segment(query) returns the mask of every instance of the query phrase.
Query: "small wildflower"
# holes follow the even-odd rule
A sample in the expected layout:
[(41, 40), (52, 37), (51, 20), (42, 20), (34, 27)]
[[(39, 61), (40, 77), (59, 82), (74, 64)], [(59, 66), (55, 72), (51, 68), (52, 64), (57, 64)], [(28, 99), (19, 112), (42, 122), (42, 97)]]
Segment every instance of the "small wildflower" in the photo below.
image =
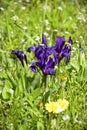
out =
[(18, 21), (19, 19), (19, 17), (15, 15), (15, 16), (12, 17), (13, 22), (14, 21)]
[(22, 6), (21, 9), (24, 10), (27, 8), (24, 6)]
[(47, 40), (50, 40), (52, 38), (48, 37)]
[(85, 16), (81, 13), (79, 17), (78, 18), (79, 21), (82, 22), (86, 22)]
[(42, 102), (38, 105), (41, 107), (43, 107), (43, 103)]
[(40, 37), (38, 36), (36, 36), (35, 40), (38, 41), (40, 40)]
[(17, 1), (20, 3), (23, 1), (21, 0)]
[(19, 3), (15, 2), (14, 1), (14, 5), (17, 5)]
[(12, 9), (9, 11), (13, 13), (15, 11)]
[(4, 8), (2, 7), (0, 7), (0, 11), (4, 11)]
[(51, 7), (46, 5), (42, 7), (44, 8), (42, 9), (46, 10), (51, 11)]
[(65, 31), (65, 34), (69, 34), (69, 32), (67, 31)]
[(23, 61), (24, 59), (27, 64), (27, 58), (25, 54), (24, 53), (24, 52), (17, 50), (12, 50), (12, 54), (16, 55), (19, 60), (21, 61), (23, 67), (24, 65), (24, 63)]
[(55, 102), (48, 102), (50, 103), (46, 103), (45, 106), (46, 110), (49, 112), (55, 112), (56, 108), (57, 110), (57, 104), (59, 103)]
[(59, 5), (58, 10), (62, 11), (63, 10), (61, 6), (60, 7)]
[(24, 43), (25, 41), (25, 39), (21, 39), (21, 42)]
[(13, 126), (13, 123), (10, 123), (9, 126)]
[(78, 37), (81, 39), (83, 39), (83, 36)]
[(66, 75), (62, 75), (61, 78), (62, 81), (64, 81), (68, 78), (67, 77)]
[(55, 32), (58, 32), (58, 30), (56, 29), (52, 30)]
[(26, 0), (27, 3), (31, 2), (29, 1), (31, 0)]
[(48, 34), (47, 31), (46, 33), (45, 31), (44, 34), (47, 38)]
[(60, 104), (61, 108), (66, 109), (67, 109), (67, 108), (69, 104), (69, 102), (67, 100), (63, 99), (59, 99), (58, 102)]
[(67, 100), (63, 99), (60, 99), (56, 102), (50, 102), (45, 104), (45, 107), (48, 112), (59, 113), (64, 111), (68, 108), (69, 102)]
[(72, 20), (72, 17), (70, 15), (69, 20)]
[(29, 28), (26, 26), (24, 26), (23, 29), (26, 30)]
[(50, 27), (47, 27), (46, 30), (49, 31), (50, 29)]
[(64, 115), (62, 118), (64, 121), (69, 120), (70, 120), (70, 116), (68, 115)]
[(50, 24), (49, 23), (49, 21), (47, 20), (45, 20), (46, 25)]

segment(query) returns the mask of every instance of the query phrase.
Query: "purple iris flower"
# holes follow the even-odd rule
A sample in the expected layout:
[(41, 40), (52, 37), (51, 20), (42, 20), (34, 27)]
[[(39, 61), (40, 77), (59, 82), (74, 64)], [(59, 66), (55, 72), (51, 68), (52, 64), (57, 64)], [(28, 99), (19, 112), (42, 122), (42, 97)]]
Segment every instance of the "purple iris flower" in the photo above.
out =
[(42, 44), (39, 44), (36, 48), (35, 46), (28, 48), (28, 52), (29, 52), (33, 51), (35, 54), (36, 59), (37, 57), (37, 61), (36, 62), (32, 62), (30, 67), (32, 71), (36, 73), (37, 71), (37, 67), (39, 67), (42, 71), (44, 74), (54, 75), (55, 73), (55, 69), (54, 71), (55, 66), (58, 62), (58, 57), (57, 59), (58, 55), (57, 52), (52, 48), (54, 47), (48, 47), (47, 44), (47, 40), (45, 35), (43, 33), (42, 35)]
[(71, 46), (73, 43), (72, 39), (71, 38), (70, 36), (69, 39), (67, 43), (67, 45), (64, 38), (65, 37), (59, 37), (56, 39), (56, 43), (54, 47), (55, 51), (58, 53), (58, 63), (60, 63), (60, 61), (64, 58), (66, 65), (70, 60), (71, 50)]
[(16, 55), (17, 58), (21, 61), (22, 65), (23, 67), (24, 65), (24, 59), (27, 65), (27, 58), (23, 51), (16, 50), (12, 50), (12, 54)]
[(65, 41), (64, 37), (58, 37), (56, 40), (56, 44), (54, 46), (48, 47), (47, 42), (46, 36), (43, 33), (42, 35), (42, 44), (39, 44), (39, 45), (35, 47), (36, 46), (31, 46), (33, 47), (28, 48), (28, 52), (32, 52), (30, 51), (34, 52), (35, 56), (37, 59), (37, 61), (36, 62), (32, 62), (30, 67), (32, 71), (36, 73), (37, 71), (37, 67), (39, 67), (45, 75), (46, 74), (53, 75), (55, 74), (55, 70), (54, 69), (56, 64), (59, 64), (62, 59), (64, 58), (66, 65), (70, 60), (71, 50), (71, 46), (73, 43), (72, 38), (71, 40), (71, 36), (70, 39), (69, 37), (68, 44), (65, 43)]

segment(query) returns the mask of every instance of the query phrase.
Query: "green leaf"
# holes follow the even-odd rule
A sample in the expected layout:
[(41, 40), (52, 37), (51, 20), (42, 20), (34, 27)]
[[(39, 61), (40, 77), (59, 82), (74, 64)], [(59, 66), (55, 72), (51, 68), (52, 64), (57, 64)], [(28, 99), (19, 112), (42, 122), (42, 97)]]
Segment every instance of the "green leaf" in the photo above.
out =
[(38, 121), (37, 124), (37, 130), (44, 130), (44, 127), (43, 122)]
[(14, 93), (13, 89), (5, 87), (4, 86), (2, 93), (3, 100), (4, 99), (8, 99), (12, 98)]
[(47, 101), (50, 94), (50, 91), (47, 91), (43, 97), (43, 101), (42, 99), (43, 103), (45, 103)]
[(40, 92), (41, 88), (36, 88), (38, 89), (33, 90), (32, 94), (30, 96), (32, 97), (32, 101), (34, 101), (40, 94)]

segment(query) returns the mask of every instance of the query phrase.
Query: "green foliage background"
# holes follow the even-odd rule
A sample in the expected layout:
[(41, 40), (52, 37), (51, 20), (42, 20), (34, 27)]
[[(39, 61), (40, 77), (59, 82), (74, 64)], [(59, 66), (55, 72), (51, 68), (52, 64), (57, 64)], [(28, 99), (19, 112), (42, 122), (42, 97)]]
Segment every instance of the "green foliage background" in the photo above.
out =
[[(0, 129), (3, 130), (63, 130), (87, 130), (87, 52), (87, 8), (87, 4), (86, 0), (80, 1), (76, 0), (53, 0), (55, 1), (49, 0), (29, 0), (31, 1), (25, 0), (1, 0), (0, 3)], [(47, 82), (48, 90), (44, 96), (44, 83), (42, 85), (43, 78), (43, 74), (39, 71), (36, 75), (31, 71), (27, 65), (23, 68), (18, 59), (15, 58), (10, 52), (15, 49), (22, 50), (25, 52), (28, 58), (28, 65), (33, 60), (35, 60), (33, 53), (27, 53), (27, 48), (34, 45), (38, 45), (38, 43), (41, 43), (42, 32), (46, 33), (48, 38), (49, 46), (55, 44), (55, 40), (57, 36), (63, 36), (64, 34), (66, 41), (70, 35), (74, 42), (72, 48), (72, 52), (71, 59), (70, 63), (66, 66), (62, 60), (61, 64), (57, 68), (56, 76), (47, 76)], [(60, 98), (66, 98), (69, 102), (69, 108), (63, 114), (55, 115), (52, 118), (43, 107), (39, 107), (43, 100), (45, 96), (45, 102), (48, 102), (49, 99), (54, 101)], [(65, 121), (62, 118), (63, 115), (69, 115), (70, 119)], [(79, 44), (82, 44), (83, 49), (84, 53), (80, 53)], [(51, 121), (57, 122), (54, 128)], [(65, 80), (61, 80), (64, 75), (66, 78)], [(36, 40), (37, 36), (39, 37), (39, 41)]]

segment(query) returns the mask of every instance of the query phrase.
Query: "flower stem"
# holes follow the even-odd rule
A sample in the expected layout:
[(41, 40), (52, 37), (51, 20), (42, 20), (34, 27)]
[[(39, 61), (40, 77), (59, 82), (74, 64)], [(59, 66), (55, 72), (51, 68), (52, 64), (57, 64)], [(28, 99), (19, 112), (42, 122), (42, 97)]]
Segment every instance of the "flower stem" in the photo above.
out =
[(44, 75), (44, 80), (45, 92), (46, 93), (48, 89), (47, 82), (47, 75)]
[(47, 75), (45, 73), (43, 76), (43, 84), (44, 88), (43, 92), (44, 90), (43, 95), (43, 101), (45, 104), (46, 98), (46, 92), (48, 91), (47, 80)]

